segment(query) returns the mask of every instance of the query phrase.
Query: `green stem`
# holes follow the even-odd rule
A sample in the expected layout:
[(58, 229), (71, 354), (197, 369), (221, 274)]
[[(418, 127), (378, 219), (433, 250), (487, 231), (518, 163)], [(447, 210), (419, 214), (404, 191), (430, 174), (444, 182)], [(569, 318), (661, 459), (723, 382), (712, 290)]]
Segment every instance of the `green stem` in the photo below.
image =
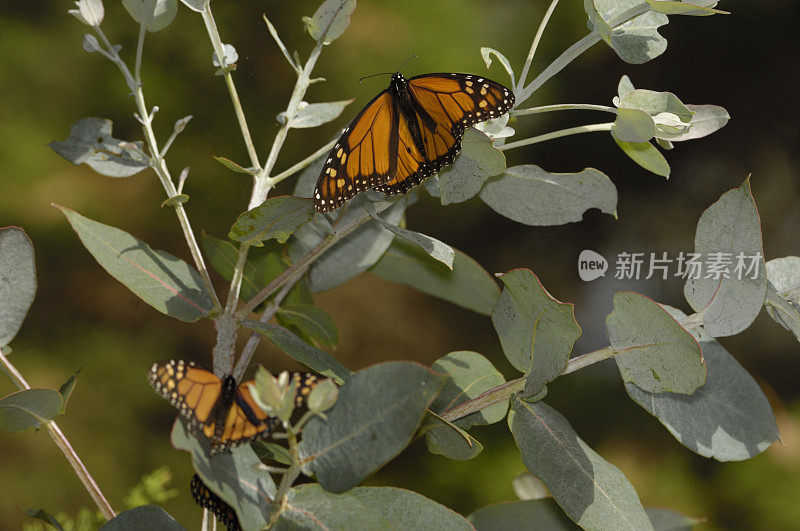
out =
[(555, 139), (575, 134), (604, 131), (610, 131), (614, 124), (612, 123), (603, 123), (601, 124), (594, 124), (569, 128), (545, 134), (499, 146), (498, 149), (503, 150), (507, 150), (532, 144)]
[(519, 79), (517, 84), (519, 88), (523, 88), (536, 51), (545, 29), (559, 0), (553, 0), (545, 14), (539, 26)]
[[(257, 171), (261, 170), (259, 159), (252, 139), (246, 119), (231, 72), (226, 68), (225, 70), (224, 77), (242, 135), (250, 160), (252, 168)], [(214, 51), (216, 55), (222, 63), (224, 55), (224, 47), (209, 4), (202, 13), (203, 20)], [(229, 65), (223, 65), (224, 68)]]
[[(43, 423), (52, 439), (65, 456), (75, 472), (106, 520), (112, 519), (117, 516), (95, 481), (58, 425), (53, 420)], [(31, 387), (21, 374), (5, 355), (0, 350), (0, 360), (17, 388), (21, 390), (27, 390)]]
[(532, 115), (549, 112), (568, 110), (585, 110), (602, 111), (614, 114), (617, 114), (617, 109), (613, 107), (590, 104), (557, 104), (524, 109), (518, 109), (511, 111), (514, 116)]
[[(486, 391), (480, 395), (438, 415), (448, 422), (452, 422), (496, 404), (506, 402), (511, 396), (525, 389), (526, 377), (521, 377)], [(611, 347), (603, 349), (570, 359), (561, 375), (565, 375), (612, 357), (618, 352)]]
[[(166, 164), (165, 159), (161, 156), (152, 126), (152, 116), (147, 110), (141, 83), (134, 80), (127, 66), (121, 59), (102, 31), (96, 28), (98, 34), (101, 38), (113, 60), (118, 66), (131, 87), (151, 159), (151, 165), (165, 190), (168, 198), (172, 198), (178, 195)], [(219, 312), (222, 308), (212, 283), (200, 249), (183, 205), (176, 201), (173, 205), (192, 257), (206, 289), (212, 301), (215, 311)]]

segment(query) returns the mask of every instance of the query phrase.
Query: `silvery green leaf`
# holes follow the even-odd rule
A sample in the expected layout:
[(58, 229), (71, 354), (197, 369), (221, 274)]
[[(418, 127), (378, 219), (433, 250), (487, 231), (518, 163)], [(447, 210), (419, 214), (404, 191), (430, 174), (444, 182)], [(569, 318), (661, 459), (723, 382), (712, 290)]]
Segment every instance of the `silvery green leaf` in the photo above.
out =
[(688, 123), (690, 122), (694, 114), (677, 96), (670, 92), (662, 92), (643, 89), (635, 89), (620, 96), (619, 108), (638, 109), (646, 112), (652, 116), (665, 112), (675, 114), (681, 122)]
[(727, 110), (722, 107), (714, 105), (697, 105), (687, 104), (686, 107), (694, 113), (691, 119), (689, 130), (676, 138), (670, 139), (673, 141), (683, 141), (701, 138), (713, 133), (725, 126), (731, 118)]
[[(312, 128), (329, 122), (337, 118), (342, 112), (346, 106), (352, 103), (353, 99), (321, 103), (313, 103), (301, 102), (298, 107), (297, 111), (289, 124), (290, 128)], [(282, 124), (286, 124), (286, 112), (281, 112), (276, 117), (277, 121)]]
[(318, 41), (328, 44), (342, 35), (349, 25), (350, 21), (350, 17), (356, 6), (356, 0), (325, 0), (320, 6), (312, 17), (305, 17), (306, 26), (311, 37)]
[(176, 14), (178, 6), (176, 0), (122, 0), (123, 5), (134, 20), (140, 24), (144, 24), (148, 32), (156, 32), (165, 28), (173, 21)]
[(197, 12), (202, 12), (206, 10), (208, 4), (209, 4), (210, 0), (181, 0), (182, 3), (189, 8)]
[(720, 10), (712, 9), (719, 3), (715, 0), (682, 0), (678, 1), (672, 0), (646, 0), (651, 6), (654, 11), (668, 15), (706, 16), (717, 14), (728, 14), (728, 12)]
[(663, 139), (674, 139), (679, 137), (687, 132), (691, 126), (689, 123), (684, 122), (675, 114), (667, 112), (663, 112), (653, 117), (656, 127), (656, 136)]
[(516, 86), (515, 76), (510, 63), (504, 55), (495, 49), (488, 47), (482, 47), (480, 51), (487, 68), (491, 67), (492, 61), (491, 55), (494, 54), (503, 66), (510, 77), (512, 88)]
[(611, 133), (612, 137), (625, 154), (629, 156), (632, 160), (645, 169), (662, 177), (669, 178), (671, 169), (665, 157), (649, 142), (626, 142), (618, 139), (613, 130)]
[[(228, 44), (224, 44), (224, 60), (225, 66), (230, 66), (236, 63), (238, 59), (238, 53), (233, 45)], [(215, 52), (212, 56), (212, 62), (215, 67), (220, 68), (223, 66), (217, 56)]]
[(500, 174), (506, 169), (506, 160), (503, 152), (495, 148), (489, 138), (484, 134), (471, 128), (464, 135), (461, 152), (450, 167), (439, 173), (438, 178), (441, 204), (444, 205), (463, 202), (473, 197), (480, 191), (487, 179)]
[(614, 124), (614, 132), (616, 137), (623, 141), (637, 143), (647, 142), (655, 136), (656, 132), (656, 125), (653, 118), (646, 112), (638, 109), (620, 108), (617, 112), (617, 117)]
[(511, 137), (515, 134), (515, 130), (512, 128), (507, 126), (509, 119), (509, 114), (507, 113), (499, 117), (481, 122), (475, 125), (474, 128), (483, 133), (491, 139), (495, 139)]
[(141, 142), (131, 143), (117, 139), (112, 136), (112, 122), (106, 119), (96, 118), (86, 118), (74, 123), (70, 129), (70, 135), (65, 141), (53, 141), (49, 145), (54, 151), (74, 164), (85, 163), (97, 172), (110, 177), (127, 177), (135, 174), (149, 166), (149, 158), (141, 152), (144, 148)]

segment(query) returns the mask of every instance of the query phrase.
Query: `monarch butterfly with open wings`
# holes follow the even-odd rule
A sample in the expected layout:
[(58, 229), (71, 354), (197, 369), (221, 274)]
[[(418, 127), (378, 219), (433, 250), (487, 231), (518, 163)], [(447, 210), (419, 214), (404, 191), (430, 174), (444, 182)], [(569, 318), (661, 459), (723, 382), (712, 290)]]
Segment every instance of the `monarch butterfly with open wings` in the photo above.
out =
[(501, 116), (513, 106), (515, 100), (512, 92), (504, 86), (476, 75), (455, 73), (438, 73), (415, 76), (407, 80), (399, 73), (394, 73), (388, 88), (380, 93), (355, 117), (331, 151), (323, 167), (313, 195), (313, 207), (320, 212), (336, 209), (356, 194), (367, 189), (374, 189), (389, 195), (404, 193), (452, 162), (461, 148), (461, 140), (465, 131), (473, 124)]
[[(253, 380), (237, 385), (235, 378), (229, 374), (222, 380), (211, 372), (196, 366), (194, 362), (172, 360), (153, 364), (148, 373), (148, 379), (152, 387), (173, 405), (185, 419), (193, 432), (201, 432), (211, 442), (211, 455), (221, 452), (242, 444), (267, 437), (281, 425), (276, 417), (269, 416), (258, 407), (249, 391), (249, 385)], [(320, 380), (310, 373), (292, 373), (292, 378), (297, 388), (296, 398), (298, 407), (303, 406), (310, 391)]]

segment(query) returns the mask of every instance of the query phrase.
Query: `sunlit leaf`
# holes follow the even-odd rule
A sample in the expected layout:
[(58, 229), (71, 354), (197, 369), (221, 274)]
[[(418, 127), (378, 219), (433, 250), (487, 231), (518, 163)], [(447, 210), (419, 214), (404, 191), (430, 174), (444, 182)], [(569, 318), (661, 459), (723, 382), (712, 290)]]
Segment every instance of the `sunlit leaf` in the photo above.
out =
[(534, 273), (526, 269), (517, 269), (500, 276), (505, 287), (492, 312), (492, 321), (497, 332), (505, 355), (515, 368), (527, 374), (524, 395), (530, 397), (539, 392), (544, 385), (557, 377), (565, 368), (574, 344), (582, 332), (574, 317), (574, 305), (558, 301), (545, 290)]
[(86, 248), (109, 274), (121, 282), (144, 301), (159, 311), (183, 321), (194, 322), (207, 315), (213, 307), (198, 272), (182, 260), (166, 252), (153, 249), (144, 242), (121, 230), (86, 218), (67, 208), (56, 205), (66, 217)]
[(692, 335), (679, 325), (677, 321), (655, 302), (645, 296), (632, 292), (621, 292), (614, 295), (614, 311), (606, 317), (606, 325), (611, 345), (617, 352), (614, 357), (624, 381), (636, 384), (639, 388), (655, 393), (669, 392), (691, 394), (706, 381), (706, 369), (700, 347)]
[[(313, 103), (301, 102), (296, 113), (291, 120), (289, 124), (290, 128), (312, 128), (327, 123), (336, 119), (353, 100), (352, 99), (339, 101), (320, 103)], [(282, 112), (277, 115), (277, 121), (282, 124), (286, 123), (286, 113)]]
[(370, 212), (373, 218), (379, 222), (388, 230), (423, 249), (426, 253), (452, 270), (455, 257), (455, 251), (448, 245), (432, 237), (391, 224), (387, 222), (376, 213), (371, 205), (367, 205), (367, 208)]
[[(796, 338), (800, 341), (800, 258), (795, 256), (772, 259), (766, 263), (766, 267), (768, 282), (768, 290), (766, 310), (769, 315), (786, 329), (792, 331)], [(778, 305), (771, 298), (775, 298), (782, 303)]]
[(453, 164), (438, 175), (440, 202), (444, 205), (463, 202), (473, 197), (480, 191), (487, 179), (500, 174), (506, 169), (506, 160), (503, 152), (495, 148), (487, 135), (470, 127), (463, 137), (462, 150), (455, 160)]
[(620, 108), (617, 112), (617, 118), (614, 123), (614, 130), (616, 138), (626, 142), (632, 142), (636, 143), (647, 142), (655, 136), (656, 132), (656, 125), (651, 116), (643, 110), (635, 109)]
[(178, 7), (177, 0), (122, 0), (122, 4), (134, 20), (141, 24), (146, 24), (147, 31), (152, 32), (156, 32), (166, 28), (174, 20)]
[(674, 142), (683, 141), (701, 138), (713, 133), (725, 126), (731, 118), (728, 111), (722, 107), (714, 105), (696, 105), (688, 104), (685, 106), (694, 113), (690, 122), (691, 126), (688, 131), (670, 140)]
[(489, 180), (480, 192), (480, 198), (494, 210), (505, 217), (524, 224), (536, 226), (558, 225), (582, 220), (584, 212), (591, 208), (597, 208), (616, 217), (617, 197), (616, 187), (605, 174), (594, 169), (588, 168), (578, 173), (568, 173), (556, 174), (548, 172), (535, 165), (522, 165), (508, 168), (500, 175)]
[(275, 238), (279, 243), (284, 243), (292, 233), (310, 221), (314, 213), (311, 199), (289, 196), (270, 197), (260, 205), (240, 215), (230, 231), (229, 236), (232, 240), (251, 244)]
[(567, 420), (559, 413), (542, 402), (528, 403), (514, 398), (508, 422), (526, 468), (544, 483), (567, 515), (584, 529), (610, 529), (653, 530), (652, 526), (632, 485), (618, 469), (598, 455), (577, 435)]
[[(695, 252), (701, 255), (705, 263), (701, 278), (688, 278), (684, 288), (684, 295), (693, 309), (702, 315), (705, 330), (714, 338), (736, 334), (748, 328), (761, 310), (766, 297), (767, 279), (764, 261), (760, 218), (751, 192), (749, 176), (741, 187), (728, 191), (704, 212), (698, 223), (695, 239)], [(721, 275), (710, 270), (710, 265), (715, 256), (720, 259), (717, 265), (724, 265), (725, 259), (729, 262)]]
[(327, 0), (322, 3), (313, 16), (305, 20), (307, 29), (311, 37), (326, 44), (331, 42), (341, 36), (350, 24), (350, 16), (356, 7), (356, 0)]
[(649, 171), (665, 178), (669, 178), (671, 170), (669, 165), (664, 157), (655, 146), (648, 142), (635, 143), (631, 142), (624, 142), (618, 139), (612, 130), (612, 136), (617, 144), (623, 151), (627, 155), (640, 166)]

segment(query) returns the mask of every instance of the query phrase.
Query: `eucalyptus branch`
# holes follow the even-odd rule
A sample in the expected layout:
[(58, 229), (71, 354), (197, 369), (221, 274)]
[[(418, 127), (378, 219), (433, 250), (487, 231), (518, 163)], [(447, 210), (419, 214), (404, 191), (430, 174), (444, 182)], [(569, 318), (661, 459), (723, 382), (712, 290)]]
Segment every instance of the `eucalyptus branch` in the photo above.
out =
[(288, 442), (288, 448), (292, 464), (284, 473), (275, 496), (274, 501), (278, 502), (278, 507), (273, 512), (266, 529), (271, 529), (277, 522), (281, 515), (286, 509), (288, 505), (288, 500), (286, 495), (294, 482), (301, 474), (301, 467), (299, 455), (297, 449), (297, 435), (299, 431), (289, 425), (286, 431)]
[(594, 124), (569, 128), (513, 142), (500, 146), (496, 149), (507, 150), (515, 148), (555, 139), (575, 134), (587, 133), (591, 132), (610, 131), (614, 124), (612, 123), (603, 123), (599, 124)]
[[(261, 338), (261, 334), (257, 332), (253, 332), (248, 339), (236, 364), (233, 374), (237, 381), (241, 381), (243, 375), (248, 366), (258, 344)], [(275, 296), (270, 302), (264, 310), (258, 322), (266, 323), (273, 317), (280, 307), (280, 305), (283, 300), (296, 283), (303, 275), (295, 277), (292, 281), (288, 281)]]
[[(522, 82), (519, 83), (520, 91), (516, 94), (518, 105), (526, 100), (547, 81), (558, 73), (576, 58), (595, 44), (601, 41), (601, 37), (598, 32), (593, 30), (565, 51), (552, 63), (544, 70), (526, 87), (522, 88)], [(651, 9), (650, 5), (646, 2), (642, 2), (626, 11), (609, 24), (612, 29), (630, 20), (647, 12)]]
[[(274, 292), (290, 280), (299, 279), (307, 270), (310, 265), (322, 255), (325, 251), (339, 240), (370, 219), (370, 215), (365, 211), (358, 216), (344, 228), (327, 235), (311, 250), (272, 281), (237, 312), (235, 316), (240, 319), (244, 319), (257, 306), (268, 298)], [(389, 207), (391, 202), (381, 202), (376, 207), (376, 211), (379, 212)]]
[(333, 140), (323, 146), (313, 153), (301, 161), (273, 177), (269, 178), (268, 177), (270, 186), (273, 186), (286, 178), (303, 169), (309, 165), (320, 156), (328, 152), (335, 144), (337, 140)]
[[(526, 376), (510, 381), (488, 390), (478, 396), (442, 413), (440, 417), (449, 422), (453, 422), (457, 420), (496, 404), (506, 401), (513, 395), (523, 390), (526, 382)], [(612, 357), (619, 352), (611, 347), (595, 351), (570, 359), (566, 367), (560, 375), (565, 375)]]
[[(51, 437), (67, 459), (78, 477), (101, 512), (106, 520), (112, 520), (116, 515), (97, 484), (62, 431), (53, 420), (43, 422)], [(0, 360), (17, 388), (21, 390), (27, 390), (31, 387), (16, 368), (0, 349)]]
[[(161, 155), (152, 126), (152, 114), (148, 113), (141, 84), (133, 79), (127, 66), (98, 26), (94, 27), (107, 48), (107, 52), (112, 55), (112, 61), (119, 67), (132, 90), (151, 159), (150, 163), (166, 192), (169, 199), (178, 195), (164, 159)], [(213, 286), (201, 252), (185, 210), (180, 202), (175, 201), (173, 205), (192, 257), (206, 289), (209, 294), (216, 312), (221, 311), (221, 305)]]
[(617, 109), (613, 107), (591, 104), (557, 104), (555, 105), (550, 105), (524, 109), (516, 109), (511, 111), (511, 114), (515, 116), (531, 115), (549, 112), (568, 110), (590, 110), (608, 112), (608, 113), (617, 114)]
[(518, 87), (520, 88), (524, 87), (525, 82), (536, 51), (545, 29), (559, 0), (553, 0), (551, 3), (542, 20), (536, 34), (522, 71), (518, 83)]
[(278, 155), (285, 141), (295, 115), (310, 84), (311, 74), (323, 47), (323, 40), (319, 39), (304, 66), (300, 71), (291, 97), (285, 111), (286, 120), (281, 127), (276, 135), (264, 166), (254, 177), (254, 183), (248, 209), (254, 208), (262, 203), (266, 198), (272, 186), (269, 177), (277, 160)]
[(225, 68), (230, 65), (224, 64), (224, 47), (217, 27), (211, 11), (210, 2), (202, 13), (203, 20), (214, 51), (220, 62), (223, 66), (225, 80), (243, 138), (251, 163), (251, 167), (257, 171), (261, 170), (259, 159), (250, 133), (234, 81), (230, 69)]

